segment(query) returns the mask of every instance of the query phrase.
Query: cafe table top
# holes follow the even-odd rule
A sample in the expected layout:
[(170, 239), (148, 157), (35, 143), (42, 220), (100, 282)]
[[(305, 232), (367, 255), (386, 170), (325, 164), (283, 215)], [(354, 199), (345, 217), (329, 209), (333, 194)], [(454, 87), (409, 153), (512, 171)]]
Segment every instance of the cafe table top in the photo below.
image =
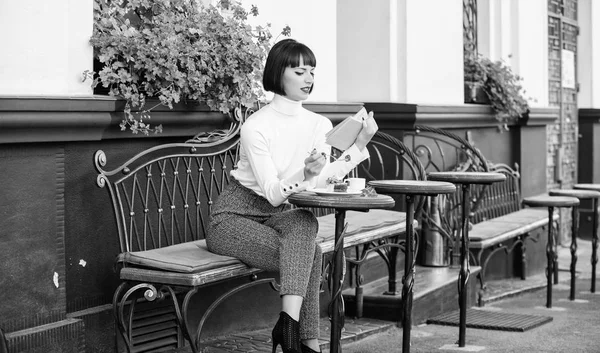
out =
[(378, 180), (374, 181), (370, 181), (369, 185), (375, 188), (378, 192), (385, 193), (397, 193), (421, 195), (429, 195), (448, 194), (456, 191), (456, 187), (454, 184), (447, 182), (440, 182), (425, 180)]
[(490, 172), (448, 171), (441, 172), (429, 172), (427, 176), (429, 180), (455, 183), (468, 184), (491, 184), (497, 182), (503, 181), (507, 178), (504, 174), (496, 172)]
[(309, 191), (304, 191), (290, 195), (288, 199), (289, 202), (298, 206), (305, 207), (315, 207), (332, 208), (348, 210), (356, 210), (383, 209), (394, 208), (395, 202), (393, 198), (387, 195), (376, 194), (367, 196), (359, 195), (348, 195), (340, 193), (340, 195), (318, 195), (317, 193)]

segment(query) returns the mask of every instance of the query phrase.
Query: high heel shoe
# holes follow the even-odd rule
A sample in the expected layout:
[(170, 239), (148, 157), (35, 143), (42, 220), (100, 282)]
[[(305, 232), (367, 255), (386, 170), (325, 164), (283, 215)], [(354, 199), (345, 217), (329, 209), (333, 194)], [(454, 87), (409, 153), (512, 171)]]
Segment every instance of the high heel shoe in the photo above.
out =
[(280, 344), (284, 353), (302, 353), (299, 329), (300, 331), (299, 323), (286, 313), (282, 311), (276, 324), (272, 332), (273, 349), (272, 352), (276, 353), (276, 347)]
[(309, 347), (303, 344), (301, 344), (301, 347), (302, 353), (321, 353), (321, 351), (318, 352), (313, 350)]

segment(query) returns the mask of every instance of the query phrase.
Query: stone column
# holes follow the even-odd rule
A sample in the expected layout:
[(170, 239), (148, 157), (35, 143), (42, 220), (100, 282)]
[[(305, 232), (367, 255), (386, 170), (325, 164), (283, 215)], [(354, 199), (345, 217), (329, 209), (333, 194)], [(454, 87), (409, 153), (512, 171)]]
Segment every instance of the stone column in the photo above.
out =
[[(578, 115), (579, 129), (578, 152), (578, 183), (600, 183), (600, 55), (600, 3), (595, 0), (578, 0), (578, 18), (580, 31), (578, 41), (577, 70), (577, 81), (580, 85), (578, 96)], [(585, 239), (591, 239), (591, 232), (593, 225), (593, 207), (591, 202), (584, 202), (580, 208), (580, 236)]]
[(579, 8), (578, 17), (580, 32), (578, 40), (577, 71), (577, 78), (580, 85), (580, 90), (578, 96), (578, 104), (579, 108), (585, 108), (600, 109), (600, 3), (592, 0), (579, 0), (578, 4)]
[(530, 0), (526, 1), (510, 0), (478, 0), (478, 35), (479, 53), (493, 60), (503, 60), (517, 74), (523, 78), (524, 95), (532, 109), (528, 123), (514, 128), (517, 138), (514, 159), (519, 165), (521, 174), (521, 190), (524, 197), (546, 192), (546, 172), (548, 163), (546, 142), (548, 137), (546, 125), (558, 118), (558, 109), (548, 108), (548, 23), (547, 0)]
[(548, 33), (547, 0), (530, 0), (526, 1), (510, 0), (478, 0), (478, 49), (481, 54), (493, 60), (504, 60), (513, 70), (517, 74), (523, 78), (523, 84), (526, 98), (530, 98), (529, 102), (531, 106), (548, 107)]
[(2, 51), (0, 58), (0, 71), (2, 75), (0, 82), (0, 95), (35, 96), (80, 96), (93, 94), (89, 82), (81, 83), (82, 72), (93, 68), (93, 51), (89, 43), (93, 27), (93, 0), (64, 0), (60, 1), (28, 0), (19, 1), (0, 1), (0, 47)]
[(462, 0), (385, 0), (370, 2), (359, 0), (337, 0), (337, 63), (338, 101), (392, 102), (450, 104), (463, 104)]
[(593, 0), (579, 0), (579, 8), (578, 17), (580, 32), (578, 40), (577, 71), (577, 80), (581, 86), (578, 97), (580, 131), (579, 148), (579, 160), (583, 162), (579, 164), (578, 182), (591, 182), (596, 183), (600, 182), (600, 61), (600, 3)]

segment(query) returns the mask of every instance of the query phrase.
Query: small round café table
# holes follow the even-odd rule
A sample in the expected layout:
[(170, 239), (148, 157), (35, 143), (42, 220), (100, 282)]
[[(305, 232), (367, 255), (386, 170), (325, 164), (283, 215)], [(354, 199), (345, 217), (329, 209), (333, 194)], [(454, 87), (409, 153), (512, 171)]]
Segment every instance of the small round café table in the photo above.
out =
[[(579, 206), (572, 206), (572, 230), (570, 250), (571, 256), (570, 272), (571, 276), (570, 287), (570, 292), (569, 299), (573, 301), (575, 298), (577, 251), (578, 247), (577, 240), (579, 233)], [(569, 196), (578, 198), (580, 201), (585, 200), (593, 200), (593, 204), (597, 204), (599, 198), (600, 200), (600, 192), (591, 190), (579, 189), (555, 189), (548, 192), (550, 196)], [(558, 282), (558, 268), (557, 253), (555, 256), (556, 261), (554, 262), (555, 284)], [(595, 289), (594, 276), (595, 278), (595, 270), (593, 269), (594, 274), (592, 277), (592, 294)], [(592, 256), (592, 266), (594, 266), (594, 256)], [(595, 229), (596, 236), (597, 238), (597, 229)], [(597, 213), (597, 208), (595, 212)]]
[(578, 206), (580, 202), (578, 198), (569, 196), (561, 196), (540, 195), (529, 197), (523, 199), (523, 204), (532, 207), (547, 207), (548, 211), (548, 238), (546, 246), (547, 264), (546, 275), (547, 279), (546, 308), (552, 308), (552, 296), (553, 274), (557, 273), (554, 269), (557, 263), (555, 248), (552, 221), (553, 223), (554, 208), (565, 208)]
[(466, 317), (468, 293), (468, 282), (470, 273), (469, 256), (469, 239), (468, 235), (469, 229), (470, 199), (470, 188), (471, 184), (490, 184), (503, 181), (507, 178), (503, 173), (489, 172), (470, 172), (448, 171), (446, 172), (432, 172), (428, 173), (428, 180), (448, 182), (459, 185), (462, 192), (461, 216), (462, 234), (460, 250), (460, 267), (458, 279), (459, 311), (459, 334), (458, 347), (465, 347), (466, 333)]
[(446, 194), (455, 192), (456, 188), (454, 184), (445, 182), (409, 180), (379, 180), (369, 182), (369, 185), (375, 188), (378, 193), (387, 194), (404, 194), (406, 205), (406, 237), (404, 250), (405, 254), (404, 272), (402, 294), (402, 325), (403, 329), (402, 352), (406, 353), (410, 352), (410, 340), (412, 320), (412, 309), (413, 293), (415, 277), (415, 250), (416, 237), (413, 229), (414, 211), (414, 201), (416, 196), (435, 196), (441, 194)]
[[(599, 200), (594, 198), (593, 203), (592, 236), (592, 252), (591, 261), (592, 269), (591, 290), (590, 288), (591, 293), (596, 293), (596, 266), (598, 262), (598, 257), (597, 253), (598, 245), (598, 233), (599, 217), (598, 208)], [(600, 191), (600, 184), (596, 183), (583, 183), (579, 184), (576, 184), (572, 187), (575, 189), (596, 191)]]
[(330, 352), (334, 353), (338, 353), (342, 351), (341, 344), (341, 335), (344, 324), (344, 309), (342, 293), (342, 285), (344, 278), (343, 270), (344, 264), (343, 265), (344, 240), (343, 235), (345, 227), (345, 221), (346, 211), (350, 210), (359, 211), (367, 211), (371, 209), (386, 209), (393, 208), (395, 204), (394, 200), (391, 196), (377, 194), (366, 196), (329, 193), (320, 195), (314, 192), (304, 191), (291, 195), (287, 200), (292, 204), (302, 207), (310, 207), (335, 208), (335, 231), (332, 273), (330, 277), (332, 281), (332, 304), (330, 346)]

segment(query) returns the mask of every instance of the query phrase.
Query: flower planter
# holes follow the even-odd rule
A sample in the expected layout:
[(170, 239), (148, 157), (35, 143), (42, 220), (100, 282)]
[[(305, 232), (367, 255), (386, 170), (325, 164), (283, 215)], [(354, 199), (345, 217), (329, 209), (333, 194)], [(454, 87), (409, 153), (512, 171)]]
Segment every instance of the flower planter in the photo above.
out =
[(464, 82), (464, 102), (472, 104), (490, 104), (489, 98), (485, 92), (481, 83), (477, 82)]

